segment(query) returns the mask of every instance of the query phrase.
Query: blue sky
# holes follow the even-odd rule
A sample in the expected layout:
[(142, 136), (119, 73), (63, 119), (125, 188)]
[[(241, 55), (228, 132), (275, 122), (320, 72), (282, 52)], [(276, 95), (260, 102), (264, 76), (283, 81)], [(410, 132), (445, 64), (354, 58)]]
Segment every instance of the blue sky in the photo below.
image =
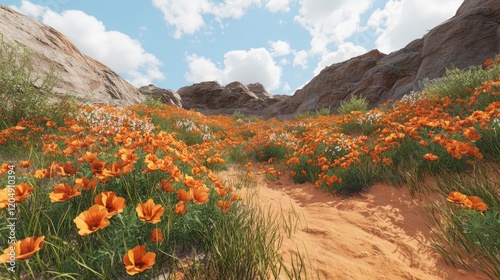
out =
[(375, 48), (385, 53), (390, 53), (423, 36), (426, 32), (454, 15), (463, 0), (229, 0), (111, 0), (99, 1), (57, 0), (27, 1), (1, 0), (2, 3), (55, 28), (64, 34), (84, 53), (104, 63), (137, 87), (150, 84), (176, 91), (181, 87), (208, 80), (215, 80), (224, 85), (234, 81), (240, 81), (246, 84), (260, 82), (273, 94), (291, 94), (302, 87), (325, 67), (361, 54)]

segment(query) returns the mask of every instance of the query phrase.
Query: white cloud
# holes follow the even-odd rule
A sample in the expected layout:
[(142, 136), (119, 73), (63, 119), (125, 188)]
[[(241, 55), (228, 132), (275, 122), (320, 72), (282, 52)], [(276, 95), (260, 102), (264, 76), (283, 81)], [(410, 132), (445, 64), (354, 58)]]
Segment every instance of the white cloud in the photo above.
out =
[(312, 53), (323, 53), (327, 52), (327, 46), (332, 43), (341, 44), (346, 39), (350, 37), (359, 30), (360, 20), (360, 16), (370, 8), (374, 0), (360, 0), (356, 1), (348, 0), (300, 0), (300, 7), (299, 14), (294, 19), (303, 26), (312, 35), (311, 44), (311, 49)]
[(265, 6), (271, 12), (280, 12), (278, 11), (286, 12), (290, 11), (290, 6), (289, 8), (290, 2), (289, 4), (290, 0), (268, 0), (268, 1)]
[(187, 1), (183, 0), (153, 0), (153, 5), (161, 11), (167, 24), (172, 25), (176, 28), (174, 35), (175, 38), (180, 38), (184, 34), (193, 34), (203, 28), (205, 24), (202, 14), (208, 12), (210, 8), (210, 2), (207, 0), (191, 0)]
[(175, 29), (173, 36), (178, 39), (184, 34), (192, 35), (205, 27), (206, 24), (204, 18), (205, 15), (213, 15), (217, 21), (221, 22), (222, 19), (227, 18), (241, 18), (251, 6), (261, 6), (261, 0), (226, 0), (220, 3), (220, 1), (200, 0), (153, 0), (152, 2), (154, 6), (160, 10), (163, 14), (164, 19), (167, 24), (173, 26)]
[(462, 4), (463, 0), (402, 0), (398, 1), (394, 0), (389, 0), (383, 9), (378, 9), (373, 13), (368, 22), (368, 27), (376, 30), (379, 35), (376, 41), (376, 45), (379, 50), (385, 53), (394, 51), (403, 47), (413, 40), (420, 38), (427, 33), (427, 31), (453, 16), (458, 8)]
[(319, 74), (324, 68), (331, 65), (335, 63), (344, 61), (356, 56), (366, 53), (368, 51), (363, 47), (355, 45), (349, 42), (339, 45), (336, 51), (328, 53), (323, 55), (314, 72), (315, 76)]
[(272, 49), (271, 54), (274, 56), (281, 56), (290, 54), (292, 51), (289, 44), (290, 43), (280, 40), (276, 41), (270, 41), (269, 44), (270, 44)]
[(235, 81), (239, 81), (245, 84), (258, 82), (264, 85), (269, 90), (279, 88), (282, 71), (281, 67), (276, 64), (271, 55), (266, 49), (261, 48), (247, 50), (239, 50), (227, 52), (224, 56), (224, 65), (221, 67), (218, 66), (209, 59), (195, 55), (188, 56), (188, 72), (185, 76), (186, 80), (195, 83), (210, 80), (215, 80), (222, 84), (226, 84)]
[(33, 4), (28, 1), (23, 1), (21, 7), (16, 8), (21, 12), (39, 19), (44, 23), (51, 26), (65, 35), (85, 54), (101, 62), (117, 72), (124, 75), (126, 79), (135, 86), (140, 86), (151, 83), (156, 80), (160, 80), (165, 78), (158, 68), (162, 64), (154, 55), (146, 52), (142, 47), (139, 41), (132, 39), (128, 35), (115, 31), (108, 31), (102, 22), (93, 17), (79, 10), (68, 10), (61, 13), (57, 13), (47, 8)]
[(306, 69), (307, 68), (308, 60), (309, 55), (307, 51), (303, 50), (302, 50), (294, 53), (293, 67), (294, 66), (300, 66), (304, 69)]

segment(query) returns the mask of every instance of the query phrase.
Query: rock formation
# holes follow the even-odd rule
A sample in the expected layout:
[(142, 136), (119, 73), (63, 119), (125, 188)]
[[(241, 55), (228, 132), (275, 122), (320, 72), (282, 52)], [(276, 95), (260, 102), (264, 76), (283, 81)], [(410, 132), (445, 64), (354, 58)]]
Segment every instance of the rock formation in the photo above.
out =
[(374, 50), (344, 62), (334, 64), (326, 68), (301, 89), (295, 92), (293, 96), (286, 100), (276, 103), (263, 111), (264, 117), (292, 117), (298, 113), (327, 107), (335, 111), (341, 101), (355, 95), (364, 97), (368, 100), (371, 108), (388, 100), (396, 100), (413, 90), (420, 90), (424, 79), (432, 79), (442, 76), (447, 68), (465, 68), (471, 65), (478, 65), (486, 59), (491, 58), (500, 52), (500, 6), (497, 0), (465, 0), (457, 12), (455, 16), (431, 30), (421, 39), (415, 40), (402, 49), (386, 55)]
[(53, 65), (61, 77), (61, 81), (54, 89), (55, 93), (62, 94), (71, 94), (94, 103), (104, 103), (121, 106), (143, 102), (145, 98), (137, 89), (103, 64), (83, 54), (61, 33), (46, 25), (19, 13), (5, 6), (0, 5), (0, 32), (4, 41), (10, 44), (16, 44), (29, 50), (32, 54), (35, 69), (39, 70), (39, 75), (45, 75)]
[(281, 100), (268, 93), (264, 86), (258, 83), (247, 85), (237, 82), (233, 82), (223, 86), (215, 81), (208, 81), (194, 84), (190, 86), (183, 87), (178, 90), (184, 108), (190, 109), (194, 109), (203, 113), (218, 114), (232, 114), (236, 112), (252, 115), (260, 115), (261, 110)]
[(146, 96), (148, 96), (156, 100), (158, 100), (165, 104), (168, 104), (176, 106), (180, 108), (183, 108), (181, 98), (178, 93), (173, 91), (169, 89), (165, 89), (159, 88), (151, 84), (149, 85), (140, 87), (139, 90), (142, 93)]

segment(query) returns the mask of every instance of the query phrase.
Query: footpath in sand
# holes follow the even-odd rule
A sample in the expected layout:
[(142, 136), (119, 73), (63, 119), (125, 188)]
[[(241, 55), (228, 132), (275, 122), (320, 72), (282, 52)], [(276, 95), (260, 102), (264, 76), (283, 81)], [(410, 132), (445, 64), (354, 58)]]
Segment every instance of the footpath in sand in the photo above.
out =
[(429, 245), (430, 231), (421, 212), (423, 204), (430, 203), (411, 198), (407, 189), (381, 184), (374, 185), (367, 194), (344, 199), (327, 194), (310, 183), (296, 184), (286, 176), (282, 176), (279, 180), (271, 182), (264, 179), (262, 175), (257, 175), (256, 199), (263, 208), (281, 214), (281, 222), (292, 226), (292, 230), (283, 230), (284, 239), (281, 248), (281, 253), (286, 266), (290, 266), (291, 260), (296, 261), (296, 254), (298, 250), (305, 260), (308, 279), (420, 279), (424, 280), (437, 279), (489, 279), (474, 272), (462, 270), (446, 264), (445, 260)]

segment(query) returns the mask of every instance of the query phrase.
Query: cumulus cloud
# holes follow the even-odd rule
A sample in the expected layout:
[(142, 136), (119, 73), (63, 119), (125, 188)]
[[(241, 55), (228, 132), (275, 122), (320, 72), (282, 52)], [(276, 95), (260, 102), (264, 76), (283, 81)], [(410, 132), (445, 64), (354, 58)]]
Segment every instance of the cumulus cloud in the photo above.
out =
[(139, 42), (120, 32), (107, 30), (102, 22), (93, 17), (79, 10), (68, 10), (61, 13), (57, 13), (45, 7), (33, 4), (28, 1), (23, 1), (21, 7), (17, 8), (20, 12), (38, 19), (44, 23), (51, 26), (65, 35), (84, 53), (108, 66), (121, 74), (135, 86), (140, 86), (151, 83), (156, 80), (160, 80), (165, 78), (158, 68), (161, 63), (154, 55), (145, 51)]
[(300, 66), (304, 69), (306, 69), (307, 68), (308, 60), (309, 55), (307, 51), (303, 50), (299, 51), (296, 51), (294, 54), (293, 66)]
[(241, 18), (251, 6), (261, 6), (261, 0), (226, 0), (221, 3), (220, 1), (200, 0), (152, 0), (153, 5), (161, 11), (167, 24), (173, 26), (175, 29), (173, 36), (178, 39), (184, 34), (192, 35), (204, 28), (206, 24), (205, 21), (204, 16), (209, 15), (213, 15), (218, 22), (225, 18)]
[(271, 54), (274, 56), (281, 56), (290, 54), (292, 51), (290, 46), (289, 43), (281, 40), (277, 40), (279, 41), (270, 41), (269, 44), (270, 44), (272, 49)]
[(346, 0), (339, 0), (335, 1), (329, 0), (301, 0), (299, 14), (294, 19), (305, 28), (309, 32), (312, 37), (311, 42), (311, 49), (312, 53), (323, 53), (328, 52), (327, 46), (333, 43), (338, 44), (343, 43), (346, 39), (350, 37), (359, 30), (361, 15), (367, 11), (371, 6), (374, 0), (360, 0), (356, 1)]
[(339, 45), (336, 51), (327, 53), (322, 56), (320, 61), (314, 71), (314, 75), (318, 75), (324, 68), (336, 63), (340, 62), (345, 61), (353, 57), (366, 53), (368, 51), (364, 47), (355, 45), (350, 42)]
[(378, 37), (376, 41), (377, 48), (383, 52), (388, 53), (394, 51), (403, 47), (413, 40), (421, 37), (434, 27), (453, 16), (458, 8), (462, 4), (463, 0), (442, 0), (438, 1), (434, 0), (389, 0), (383, 9), (378, 9), (373, 13), (368, 21), (368, 27), (372, 28), (378, 33)]
[(200, 30), (205, 24), (203, 17), (203, 14), (209, 11), (211, 6), (210, 2), (207, 0), (191, 0), (187, 1), (183, 0), (152, 0), (153, 5), (161, 11), (167, 24), (175, 26), (174, 38), (180, 38), (184, 34), (192, 34)]
[(195, 55), (188, 55), (188, 72), (185, 76), (186, 80), (195, 83), (208, 80), (215, 80), (222, 84), (226, 84), (236, 80), (246, 84), (258, 82), (264, 85), (269, 90), (279, 88), (282, 71), (281, 67), (276, 64), (271, 55), (265, 48), (260, 48), (247, 50), (238, 50), (227, 52), (224, 56), (223, 66), (218, 66), (209, 59)]
[(290, 2), (290, 0), (270, 0), (266, 3), (265, 7), (271, 12), (278, 12), (283, 11), (281, 12), (286, 12), (290, 11), (290, 6), (289, 8)]

